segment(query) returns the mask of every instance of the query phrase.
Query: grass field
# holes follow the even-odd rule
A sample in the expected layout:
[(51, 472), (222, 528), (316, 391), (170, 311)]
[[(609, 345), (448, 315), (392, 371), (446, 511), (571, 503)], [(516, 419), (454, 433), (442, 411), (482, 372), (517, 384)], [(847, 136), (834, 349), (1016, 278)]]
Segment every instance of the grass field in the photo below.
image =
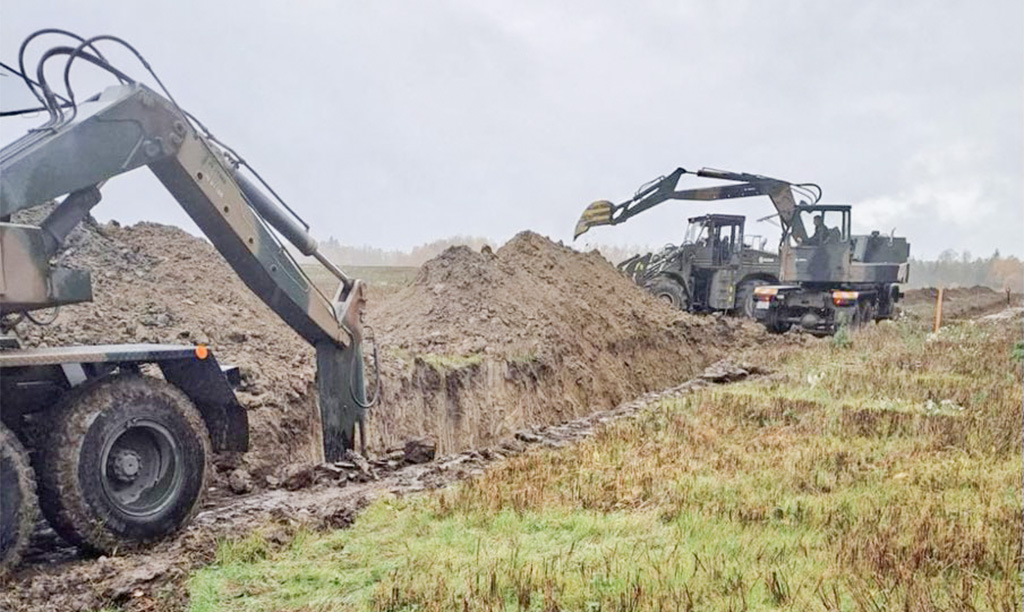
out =
[(198, 612), (229, 610), (956, 610), (1016, 610), (1021, 599), (1021, 364), (1012, 360), (1021, 324), (1006, 321), (996, 324), (956, 324), (933, 336), (914, 323), (884, 324), (853, 334), (849, 344), (834, 342), (776, 355), (777, 375), (660, 402), (634, 419), (613, 424), (591, 439), (567, 449), (535, 452), (508, 460), (477, 479), (440, 492), (375, 502), (348, 531), (301, 533), (286, 547), (273, 546), (260, 534), (221, 544), (217, 562), (194, 575), (190, 582), (191, 608)]
[[(402, 287), (414, 279), (419, 268), (415, 267), (395, 266), (345, 266), (344, 271), (352, 277), (364, 280), (371, 286), (390, 290)], [(318, 264), (303, 264), (302, 268), (310, 277), (315, 284), (327, 293), (332, 293), (337, 288), (338, 282), (325, 268)]]

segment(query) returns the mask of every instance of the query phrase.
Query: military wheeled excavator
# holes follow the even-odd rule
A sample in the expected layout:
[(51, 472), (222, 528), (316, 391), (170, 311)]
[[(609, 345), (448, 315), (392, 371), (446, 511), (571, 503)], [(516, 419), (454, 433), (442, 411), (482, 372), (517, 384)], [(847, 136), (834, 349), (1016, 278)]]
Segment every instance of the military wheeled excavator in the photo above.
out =
[[(114, 36), (83, 37), (53, 28), (30, 35), (21, 46), (18, 71), (39, 103), (48, 120), (0, 150), (0, 314), (7, 332), (20, 321), (36, 321), (40, 311), (92, 300), (91, 273), (53, 264), (63, 242), (100, 201), (103, 183), (140, 167), (149, 168), (248, 287), (316, 350), (319, 415), (324, 458), (335, 462), (353, 447), (367, 407), (362, 351), (363, 282), (348, 276), (321, 253), (307, 226), (237, 152), (213, 136), (200, 121), (180, 107), (136, 48)], [(211, 451), (245, 451), (248, 446), (248, 419), (234, 392), (235, 370), (221, 365), (209, 346), (145, 344), (24, 348), (7, 335), (0, 354), (0, 573), (15, 565), (34, 524), (37, 502), (48, 522), (62, 537), (88, 551), (103, 553), (139, 547), (179, 530), (191, 519), (205, 490)], [(118, 82), (86, 100), (78, 101), (68, 78), (75, 62), (87, 62), (108, 73)], [(109, 62), (97, 46), (119, 44), (140, 59), (161, 91), (157, 92)], [(315, 258), (340, 281), (336, 293), (326, 296), (308, 277), (283, 241), (303, 255)], [(24, 53), (30, 42), (43, 35), (64, 37), (70, 44), (51, 47), (40, 57), (34, 81), (24, 70)], [(60, 200), (38, 225), (18, 223), (18, 214)], [(46, 66), (64, 61), (64, 96), (47, 81)]]
[[(712, 214), (691, 218), (683, 242), (678, 245), (668, 245), (661, 252), (638, 255), (620, 263), (618, 267), (636, 282), (661, 299), (680, 309), (695, 312), (727, 312), (752, 318), (754, 314), (754, 291), (757, 287), (779, 283), (779, 254), (764, 249), (764, 244), (748, 243), (745, 237), (745, 216)], [(630, 199), (618, 204), (605, 200), (594, 202), (584, 211), (575, 228), (574, 240), (595, 226), (620, 224), (668, 200), (712, 201), (768, 195), (777, 207), (789, 207), (793, 198), (791, 185), (787, 182), (755, 175), (707, 169), (693, 173), (679, 169), (642, 185)], [(735, 184), (678, 190), (681, 179), (687, 173), (702, 177), (732, 180)], [(797, 187), (814, 196), (815, 185)]]
[[(768, 271), (753, 265), (753, 254), (736, 241), (737, 231), (721, 231), (702, 240), (690, 240), (657, 254), (637, 257), (622, 263), (619, 267), (641, 284), (677, 306), (693, 311), (728, 310), (752, 316), (772, 332), (781, 333), (795, 326), (818, 335), (830, 335), (843, 326), (855, 327), (870, 321), (891, 318), (901, 295), (898, 285), (908, 281), (909, 244), (905, 238), (873, 232), (868, 235), (851, 234), (851, 206), (819, 204), (823, 191), (814, 183), (797, 184), (760, 175), (704, 168), (692, 173), (680, 167), (671, 173), (646, 184), (631, 198), (617, 205), (602, 199), (585, 208), (575, 228), (574, 239), (595, 226), (619, 224), (667, 200), (707, 201), (767, 195), (774, 206), (782, 232), (778, 259), (768, 261)], [(681, 178), (686, 175), (730, 181), (727, 185), (683, 190), (676, 189)], [(742, 237), (742, 216), (733, 221)], [(721, 215), (710, 215), (692, 222), (725, 217)], [(797, 204), (795, 193), (807, 198)], [(729, 227), (720, 222), (713, 227)], [(808, 234), (808, 224), (815, 229)]]

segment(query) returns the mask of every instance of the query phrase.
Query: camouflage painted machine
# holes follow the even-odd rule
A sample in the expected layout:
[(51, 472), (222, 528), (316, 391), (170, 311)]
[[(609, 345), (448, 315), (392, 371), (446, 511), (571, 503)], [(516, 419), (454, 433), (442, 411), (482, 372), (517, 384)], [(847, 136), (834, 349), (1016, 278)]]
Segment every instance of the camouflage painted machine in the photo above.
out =
[[(905, 238), (873, 232), (867, 235), (851, 234), (851, 206), (818, 204), (822, 190), (813, 183), (795, 184), (759, 175), (706, 169), (691, 173), (681, 168), (642, 187), (631, 199), (617, 205), (605, 200), (592, 203), (583, 213), (576, 226), (575, 237), (598, 225), (616, 225), (666, 200), (715, 200), (767, 195), (775, 207), (782, 230), (777, 281), (770, 272), (757, 269), (747, 248), (736, 241), (736, 232), (719, 232), (704, 242), (690, 241), (659, 254), (628, 260), (620, 266), (635, 279), (659, 295), (667, 295), (675, 305), (692, 310), (729, 310), (752, 315), (773, 332), (783, 332), (795, 326), (816, 334), (831, 334), (844, 325), (855, 327), (869, 321), (891, 318), (901, 294), (898, 285), (908, 281), (909, 244)], [(674, 189), (684, 174), (734, 182), (720, 187), (679, 190)], [(799, 193), (810, 200), (797, 203), (793, 193)], [(742, 237), (742, 217), (737, 217)], [(735, 292), (727, 291), (738, 281)], [(709, 215), (707, 219), (725, 216)]]
[[(675, 307), (693, 312), (723, 311), (749, 317), (754, 317), (754, 291), (757, 287), (779, 282), (779, 259), (776, 253), (765, 250), (764, 245), (745, 235), (745, 217), (737, 215), (713, 214), (690, 218), (684, 241), (679, 245), (668, 245), (661, 252), (638, 255), (620, 263), (619, 267), (636, 282)], [(791, 197), (788, 184), (764, 177), (712, 171), (741, 182), (735, 185), (677, 190), (678, 183), (686, 171), (681, 169), (643, 185), (629, 201), (616, 205), (608, 201), (593, 202), (584, 212), (576, 226), (574, 239), (594, 226), (621, 223), (668, 200), (708, 201), (766, 195), (773, 199)], [(702, 176), (711, 176), (711, 171), (702, 169)]]
[[(66, 237), (100, 201), (100, 187), (108, 180), (142, 166), (150, 169), (254, 293), (316, 349), (318, 394), (325, 458), (336, 461), (352, 446), (366, 406), (361, 340), (362, 285), (320, 254), (308, 228), (236, 152), (213, 137), (200, 122), (181, 108), (149, 69), (163, 95), (138, 82), (108, 62), (96, 48), (98, 42), (122, 44), (150, 68), (134, 48), (114, 36), (86, 39), (62, 30), (42, 30), (22, 43), (18, 71), (49, 117), (45, 123), (0, 150), (0, 313), (7, 331), (20, 321), (35, 321), (39, 311), (93, 299), (89, 272), (51, 264)], [(247, 418), (233, 391), (233, 369), (222, 367), (207, 346), (133, 344), (29, 349), (7, 336), (0, 354), (0, 469), (0, 573), (15, 563), (33, 525), (37, 492), (42, 512), (60, 536), (86, 549), (106, 552), (138, 546), (176, 531), (189, 521), (205, 488), (210, 451), (245, 451), (248, 444)], [(90, 63), (111, 74), (119, 82), (82, 102), (77, 100), (68, 80), (74, 61)], [(332, 297), (318, 290), (286, 249), (281, 236), (304, 255), (317, 258), (341, 283)], [(24, 71), (25, 47), (40, 35), (61, 35), (74, 43), (51, 48), (41, 56), (34, 81)], [(11, 221), (17, 213), (60, 199), (38, 226)], [(55, 59), (63, 59), (65, 95), (60, 97), (47, 81), (44, 66)], [(147, 364), (159, 368), (160, 379), (141, 373)]]

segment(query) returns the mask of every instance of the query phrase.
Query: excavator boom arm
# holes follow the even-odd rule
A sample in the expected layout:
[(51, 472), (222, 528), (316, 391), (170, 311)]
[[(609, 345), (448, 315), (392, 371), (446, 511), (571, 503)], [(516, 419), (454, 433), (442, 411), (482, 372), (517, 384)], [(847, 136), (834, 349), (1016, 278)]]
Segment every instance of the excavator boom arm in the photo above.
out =
[[(792, 192), (793, 185), (787, 182), (758, 175), (703, 168), (695, 173), (679, 168), (671, 173), (645, 185), (629, 200), (617, 204), (604, 200), (595, 202), (586, 209), (577, 223), (574, 235), (574, 240), (592, 227), (600, 225), (617, 225), (668, 200), (710, 201), (767, 195), (778, 212), (781, 223), (800, 238), (807, 235), (796, 213), (796, 204)], [(693, 174), (700, 177), (736, 181), (736, 184), (680, 190), (675, 189), (683, 174)]]
[[(278, 239), (271, 226), (306, 255), (318, 255), (316, 241), (234, 166), (227, 153), (196, 130), (174, 103), (139, 83), (110, 87), (99, 96), (79, 106), (73, 120), (30, 133), (0, 150), (0, 264), (3, 269), (0, 303), (3, 312), (18, 312), (89, 299), (88, 282), (55, 283), (61, 272), (46, 265), (69, 231), (88, 216), (89, 210), (99, 202), (99, 187), (107, 180), (141, 166), (148, 166), (250, 289), (316, 350), (326, 457), (336, 460), (352, 443), (353, 420), (360, 420), (365, 399), (362, 378), (360, 315), (364, 299), (361, 283), (341, 275), (339, 291), (332, 299), (321, 293)], [(17, 211), (42, 204), (69, 193), (39, 227), (5, 223)]]

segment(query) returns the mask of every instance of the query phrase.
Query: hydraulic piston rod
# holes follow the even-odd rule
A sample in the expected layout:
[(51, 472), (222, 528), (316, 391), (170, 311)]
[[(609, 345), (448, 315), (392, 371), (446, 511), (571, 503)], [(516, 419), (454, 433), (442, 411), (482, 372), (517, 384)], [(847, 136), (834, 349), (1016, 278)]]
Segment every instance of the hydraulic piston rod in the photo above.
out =
[(278, 205), (271, 200), (251, 179), (244, 174), (236, 170), (234, 177), (240, 189), (252, 208), (305, 256), (312, 256), (345, 285), (346, 291), (352, 284), (353, 280), (336, 265), (320, 252), (317, 241)]

